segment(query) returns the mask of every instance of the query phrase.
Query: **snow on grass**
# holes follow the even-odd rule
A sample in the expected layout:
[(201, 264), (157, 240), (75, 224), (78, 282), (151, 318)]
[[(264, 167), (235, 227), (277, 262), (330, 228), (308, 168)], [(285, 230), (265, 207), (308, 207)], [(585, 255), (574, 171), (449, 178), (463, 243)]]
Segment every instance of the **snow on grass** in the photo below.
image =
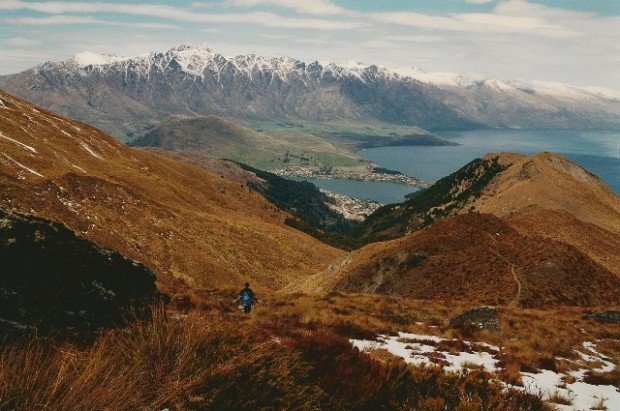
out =
[[(523, 387), (505, 385), (509, 388), (521, 390), (540, 396), (545, 400), (551, 401), (555, 398), (563, 398), (571, 402), (571, 405), (553, 404), (557, 409), (568, 411), (590, 410), (595, 406), (604, 406), (609, 410), (620, 410), (620, 391), (612, 385), (592, 385), (583, 381), (588, 371), (603, 372), (613, 371), (616, 367), (608, 358), (597, 351), (594, 343), (584, 341), (583, 346), (588, 354), (575, 350), (581, 358), (576, 363), (591, 367), (568, 372), (574, 382), (569, 384), (565, 383), (566, 374), (545, 370), (535, 373), (521, 372)], [(467, 348), (465, 352), (450, 352), (439, 350), (438, 344), (457, 342), (432, 335), (400, 333), (396, 336), (381, 335), (376, 341), (366, 340), (351, 340), (352, 344), (362, 351), (385, 350), (395, 356), (402, 358), (406, 363), (414, 365), (438, 365), (431, 358), (439, 359), (445, 371), (460, 372), (473, 366), (480, 367), (491, 373), (496, 373), (500, 370), (497, 357), (502, 348), (487, 343), (462, 341)], [(482, 347), (488, 351), (476, 351), (476, 347)]]
[(85, 143), (83, 142), (80, 143), (80, 144), (84, 150), (85, 150), (91, 155), (96, 158), (103, 160), (103, 157), (94, 151), (93, 152), (92, 148)]
[[(362, 350), (384, 349), (394, 355), (402, 358), (408, 363), (415, 365), (431, 365), (434, 363), (429, 359), (428, 354), (434, 353), (439, 354), (439, 358), (448, 364), (444, 366), (444, 370), (459, 372), (471, 366), (483, 367), (486, 371), (491, 372), (497, 371), (497, 365), (498, 361), (492, 353), (470, 350), (473, 352), (461, 352), (457, 354), (453, 354), (446, 351), (437, 350), (436, 344), (445, 341), (454, 341), (431, 335), (403, 333), (399, 333), (398, 336), (381, 336), (379, 341), (357, 340), (352, 340), (353, 345)], [(471, 346), (466, 341), (466, 345)], [(497, 347), (489, 346), (496, 349)]]
[[(608, 385), (594, 385), (579, 381), (569, 384), (564, 384), (562, 380), (566, 375), (547, 370), (543, 370), (538, 373), (532, 373), (522, 372), (523, 390), (533, 394), (542, 396), (546, 400), (558, 395), (571, 401), (572, 405), (563, 405), (555, 404), (555, 406), (563, 410), (589, 410), (595, 405), (601, 402), (610, 410), (620, 410), (620, 392), (614, 386)], [(585, 374), (585, 370), (581, 370), (570, 374), (574, 376), (583, 378)], [(521, 387), (511, 387), (519, 389)]]
[(593, 371), (602, 373), (606, 373), (610, 372), (614, 370), (616, 366), (611, 362), (609, 358), (598, 352), (595, 347), (595, 344), (591, 342), (584, 342), (583, 347), (591, 353), (590, 355), (582, 353), (581, 351), (575, 350), (577, 354), (581, 357), (581, 359), (587, 363), (598, 363), (602, 364), (600, 367), (593, 369)]
[(23, 148), (24, 149), (33, 153), (37, 153), (37, 150), (34, 148), (21, 142), (7, 136), (6, 136), (0, 132), (0, 137), (12, 142), (13, 143)]
[(33, 170), (22, 164), (16, 160), (4, 153), (2, 153), (4, 156), (5, 157), (23, 169), (37, 176), (45, 178), (45, 176)]

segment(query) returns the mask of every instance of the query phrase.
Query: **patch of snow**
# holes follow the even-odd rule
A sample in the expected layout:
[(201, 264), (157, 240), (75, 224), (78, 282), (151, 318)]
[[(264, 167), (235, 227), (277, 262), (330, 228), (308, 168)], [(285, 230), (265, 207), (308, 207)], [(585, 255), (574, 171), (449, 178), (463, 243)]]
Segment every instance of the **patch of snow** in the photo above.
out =
[[(524, 390), (530, 393), (541, 396), (547, 400), (556, 394), (568, 399), (573, 403), (569, 406), (561, 406), (561, 409), (568, 410), (573, 410), (586, 411), (602, 400), (607, 408), (607, 409), (612, 410), (620, 409), (620, 393), (614, 386), (606, 385), (594, 385), (579, 381), (569, 384), (564, 384), (562, 380), (565, 375), (548, 370), (544, 370), (539, 373), (532, 373), (522, 372), (522, 379)], [(576, 377), (580, 374), (582, 379), (586, 370), (582, 370), (578, 373), (570, 373)]]
[(33, 153), (37, 153), (37, 150), (34, 148), (21, 142), (7, 136), (6, 136), (0, 132), (0, 137), (1, 137), (12, 142), (25, 149)]
[(87, 51), (88, 52), (77, 53), (73, 58), (74, 63), (81, 67), (107, 65), (127, 60), (130, 58), (120, 56), (101, 54), (92, 53)]
[(601, 363), (601, 366), (592, 371), (603, 373), (607, 373), (612, 371), (616, 368), (615, 364), (611, 362), (609, 358), (603, 355), (596, 350), (594, 343), (585, 341), (583, 344), (584, 349), (588, 350), (592, 354), (585, 354), (578, 350), (574, 350), (581, 358), (584, 362), (589, 363)]
[(82, 168), (74, 164), (72, 164), (73, 167), (85, 173), (87, 173), (86, 170), (85, 170)]
[(45, 176), (27, 167), (11, 157), (4, 153), (2, 153), (5, 157), (23, 169), (30, 172), (31, 173), (40, 177), (45, 178)]
[[(363, 351), (367, 350), (384, 349), (393, 355), (403, 358), (405, 362), (415, 365), (434, 365), (426, 354), (435, 353), (439, 354), (448, 364), (444, 366), (444, 371), (462, 372), (470, 363), (482, 368), (489, 372), (497, 371), (497, 365), (498, 361), (493, 354), (486, 352), (462, 352), (455, 355), (445, 351), (440, 351), (433, 345), (428, 345), (423, 342), (430, 341), (437, 343), (450, 340), (431, 335), (404, 333), (399, 333), (398, 336), (381, 336), (379, 341), (357, 340), (352, 340), (352, 344), (359, 349)], [(465, 342), (469, 346), (471, 343)]]
[[(354, 346), (363, 351), (378, 350), (382, 349), (397, 357), (403, 358), (406, 363), (414, 365), (436, 365), (429, 359), (429, 354), (433, 354), (448, 364), (443, 366), (444, 371), (462, 372), (469, 363), (482, 367), (487, 371), (493, 373), (499, 371), (498, 362), (494, 355), (500, 351), (500, 347), (481, 342), (474, 344), (493, 350), (495, 354), (483, 351), (478, 353), (472, 349), (474, 343), (463, 341), (469, 347), (468, 352), (451, 353), (437, 350), (436, 344), (448, 340), (437, 336), (407, 333), (399, 333), (398, 336), (380, 336), (377, 341), (363, 340), (350, 340)], [(564, 380), (567, 375), (549, 370), (543, 370), (537, 373), (521, 372), (523, 387), (507, 386), (516, 389), (525, 391), (535, 395), (540, 395), (544, 400), (548, 400), (557, 395), (572, 401), (571, 405), (552, 404), (559, 409), (567, 411), (581, 411), (589, 410), (595, 405), (601, 402), (610, 410), (620, 409), (620, 391), (611, 385), (592, 385), (583, 381), (589, 369), (568, 372), (576, 381), (567, 385)], [(586, 354), (580, 351), (576, 351), (585, 363), (603, 363), (603, 366), (592, 370), (598, 372), (609, 372), (616, 368), (605, 356), (597, 352), (594, 343), (584, 341), (583, 346), (590, 354)], [(424, 343), (430, 340), (434, 345)]]
[(85, 143), (83, 142), (80, 143), (80, 144), (84, 150), (85, 150), (94, 157), (102, 160), (104, 159), (103, 157), (94, 151), (93, 152), (92, 148)]
[(7, 108), (2, 99), (0, 99), (0, 108)]

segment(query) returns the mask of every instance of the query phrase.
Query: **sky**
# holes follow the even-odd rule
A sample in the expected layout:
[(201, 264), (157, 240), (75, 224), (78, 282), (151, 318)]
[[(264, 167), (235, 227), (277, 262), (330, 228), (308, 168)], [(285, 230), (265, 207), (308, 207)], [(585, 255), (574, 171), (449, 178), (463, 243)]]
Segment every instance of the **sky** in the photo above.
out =
[(0, 0), (0, 74), (16, 73), (49, 60), (62, 60), (84, 51), (128, 56), (153, 51), (164, 51), (174, 46), (207, 44), (217, 51), (230, 56), (251, 53), (273, 57), (285, 55), (306, 61), (362, 62), (397, 69), (415, 68), (427, 71), (475, 73), (503, 80), (559, 82), (577, 86), (600, 86), (620, 91), (620, 0), (257, 0), (135, 0), (70, 1)]

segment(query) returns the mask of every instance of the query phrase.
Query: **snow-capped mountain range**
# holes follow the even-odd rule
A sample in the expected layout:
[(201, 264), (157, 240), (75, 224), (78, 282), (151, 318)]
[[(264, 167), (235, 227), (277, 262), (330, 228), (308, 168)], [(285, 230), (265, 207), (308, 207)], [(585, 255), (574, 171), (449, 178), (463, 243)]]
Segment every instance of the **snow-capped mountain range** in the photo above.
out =
[(431, 73), (414, 68), (394, 70), (379, 66), (354, 63), (308, 63), (288, 57), (266, 58), (252, 54), (227, 57), (206, 46), (179, 46), (162, 53), (156, 52), (133, 57), (124, 57), (84, 52), (62, 62), (48, 62), (21, 73), (0, 78), (1, 85), (9, 91), (45, 107), (90, 123), (116, 135), (127, 133), (141, 134), (148, 126), (174, 114), (214, 114), (253, 120), (295, 120), (315, 122), (348, 120), (416, 125), (428, 129), (457, 129), (477, 127), (554, 128), (616, 128), (620, 126), (620, 93), (602, 88), (580, 88), (554, 83), (511, 81), (502, 81), (475, 74)]

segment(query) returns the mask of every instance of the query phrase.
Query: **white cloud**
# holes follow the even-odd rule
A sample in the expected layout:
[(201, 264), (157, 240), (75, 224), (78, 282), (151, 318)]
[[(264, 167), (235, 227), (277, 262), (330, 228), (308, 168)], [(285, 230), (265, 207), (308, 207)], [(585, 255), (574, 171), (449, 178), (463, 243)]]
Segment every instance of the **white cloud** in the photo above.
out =
[(29, 39), (21, 37), (12, 37), (14, 38), (9, 38), (2, 40), (0, 40), (0, 44), (1, 43), (5, 45), (19, 47), (29, 47), (36, 46), (42, 44), (42, 42), (38, 40)]
[(125, 4), (121, 3), (89, 2), (70, 2), (66, 1), (44, 2), (29, 2), (17, 0), (4, 0), (0, 5), (0, 10), (28, 10), (51, 14), (88, 13), (113, 13), (144, 16), (193, 23), (230, 23), (257, 24), (269, 27), (328, 30), (352, 29), (360, 27), (360, 23), (354, 21), (332, 20), (312, 18), (291, 18), (267, 12), (241, 13), (199, 13), (165, 5), (138, 3)]
[[(620, 17), (558, 8), (520, 0), (503, 0), (494, 2), (488, 11), (432, 14), (415, 13), (415, 2), (408, 2), (412, 7), (397, 8), (385, 1), (392, 13), (364, 13), (339, 7), (339, 0), (221, 0), (187, 1), (185, 6), (169, 6), (174, 3), (149, 0), (84, 1), (0, 0), (0, 25), (3, 37), (43, 39), (47, 47), (30, 48), (0, 44), (0, 73), (8, 73), (34, 66), (45, 59), (60, 59), (85, 50), (102, 53), (130, 55), (169, 48), (179, 44), (198, 44), (208, 41), (213, 48), (227, 54), (252, 53), (274, 56), (289, 55), (307, 60), (337, 61), (342, 60), (360, 61), (393, 67), (419, 67), (427, 71), (456, 72), (480, 72), (496, 78), (555, 81), (579, 85), (593, 85), (620, 88), (620, 80), (615, 69), (620, 61)], [(163, 30), (130, 30), (146, 24)], [(128, 29), (110, 30), (112, 23), (125, 24)], [(68, 24), (65, 28), (48, 29), (50, 24)], [(6, 25), (10, 15), (13, 22), (33, 23)], [(176, 30), (165, 29), (171, 24), (179, 24)], [(12, 10), (20, 13), (3, 13), (2, 10)]]
[(226, 3), (233, 6), (238, 7), (272, 6), (289, 9), (299, 13), (313, 14), (318, 15), (330, 15), (343, 14), (347, 12), (347, 10), (334, 4), (332, 1), (326, 0), (228, 0)]
[(402, 35), (400, 36), (389, 36), (385, 37), (385, 40), (396, 42), (413, 43), (432, 43), (443, 42), (447, 40), (443, 37), (434, 35)]
[(384, 12), (371, 15), (377, 20), (384, 23), (389, 23), (435, 30), (467, 32), (474, 33), (514, 33), (545, 36), (560, 37), (573, 36), (579, 34), (574, 30), (557, 25), (540, 18), (532, 16), (517, 16), (505, 14), (489, 13), (468, 13), (454, 14), (447, 17), (408, 12)]
[(470, 4), (478, 5), (487, 4), (492, 2), (495, 0), (465, 0), (465, 3)]
[(93, 25), (100, 25), (119, 26), (142, 29), (154, 29), (158, 30), (163, 29), (174, 29), (179, 27), (177, 26), (168, 24), (152, 23), (143, 23), (121, 22), (99, 19), (88, 16), (52, 15), (54, 16), (42, 17), (22, 17), (5, 19), (4, 21), (10, 24), (43, 26), (56, 25), (84, 24)]

